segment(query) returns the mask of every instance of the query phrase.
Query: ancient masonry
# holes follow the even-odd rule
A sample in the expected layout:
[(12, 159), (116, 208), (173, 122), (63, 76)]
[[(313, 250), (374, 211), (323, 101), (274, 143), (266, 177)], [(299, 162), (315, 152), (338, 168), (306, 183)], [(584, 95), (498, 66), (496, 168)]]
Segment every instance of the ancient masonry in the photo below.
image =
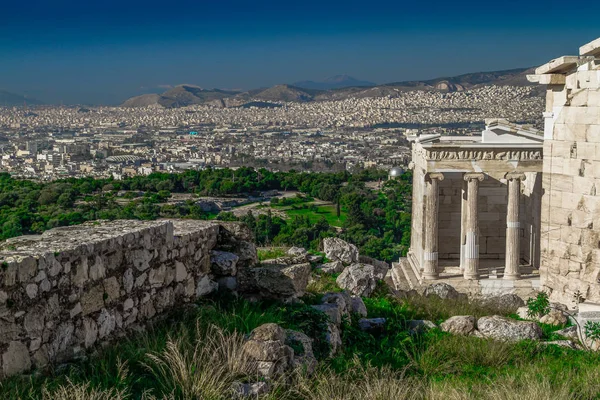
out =
[(590, 302), (600, 302), (600, 38), (581, 47), (578, 56), (563, 56), (540, 67), (527, 79), (547, 86), (544, 132), (498, 119), (486, 120), (486, 128), (480, 135), (466, 136), (421, 135), (412, 137), (413, 199), (411, 247), (407, 257), (393, 266), (392, 276), (397, 287), (417, 288), (433, 280), (444, 280), (463, 291), (475, 295), (512, 292), (523, 296), (537, 289), (547, 289), (552, 299), (574, 307), (578, 295)]
[(588, 300), (600, 302), (600, 38), (581, 47), (578, 56), (563, 56), (537, 68), (530, 80), (547, 86), (544, 135), (543, 190), (541, 217), (541, 271), (542, 284), (552, 292), (552, 298), (567, 304), (573, 301), (574, 294), (579, 293)]
[(249, 231), (236, 223), (218, 223), (184, 220), (165, 220), (152, 222), (134, 221), (101, 222), (51, 230), (40, 236), (26, 236), (13, 239), (0, 244), (0, 364), (0, 377), (22, 372), (32, 368), (69, 359), (98, 343), (108, 342), (122, 336), (129, 330), (142, 328), (148, 321), (170, 309), (199, 298), (221, 287), (236, 289), (236, 271), (256, 264), (256, 253)]

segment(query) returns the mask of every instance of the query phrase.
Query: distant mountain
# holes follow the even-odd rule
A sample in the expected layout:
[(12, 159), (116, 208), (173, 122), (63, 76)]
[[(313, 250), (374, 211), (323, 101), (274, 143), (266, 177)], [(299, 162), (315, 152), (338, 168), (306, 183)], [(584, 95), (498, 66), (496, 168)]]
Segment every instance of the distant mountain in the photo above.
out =
[(327, 79), (324, 81), (302, 81), (294, 83), (293, 86), (305, 89), (327, 90), (343, 88), (350, 87), (367, 87), (376, 86), (375, 83), (366, 81), (358, 80), (350, 76), (346, 75), (337, 75)]
[(23, 106), (26, 101), (27, 104), (36, 105), (43, 104), (41, 101), (5, 91), (0, 90), (0, 106), (5, 106), (9, 107), (18, 106)]
[[(161, 94), (147, 94), (128, 99), (122, 105), (128, 107), (140, 107), (153, 106), (170, 108), (177, 107), (182, 107), (194, 104), (209, 104), (219, 107), (236, 107), (251, 103), (259, 104), (263, 107), (269, 106), (264, 102), (278, 103), (283, 102), (302, 102), (336, 100), (351, 98), (382, 97), (388, 96), (395, 97), (404, 92), (417, 90), (445, 92), (452, 92), (463, 91), (483, 86), (496, 85), (525, 86), (533, 85), (526, 80), (526, 74), (532, 73), (533, 69), (521, 68), (510, 70), (472, 73), (451, 77), (447, 77), (418, 81), (404, 81), (378, 85), (356, 79), (343, 75), (333, 77), (321, 83), (336, 86), (325, 90), (312, 87), (305, 82), (299, 82), (294, 85), (285, 84), (243, 92), (215, 89), (204, 89), (191, 85), (181, 85), (168, 90)], [(537, 95), (543, 92), (544, 88), (536, 86), (532, 94)]]
[(210, 102), (215, 102), (220, 103), (221, 100), (231, 97), (239, 93), (235, 91), (228, 91), (217, 89), (203, 89), (199, 87), (191, 85), (179, 85), (161, 94), (146, 94), (128, 99), (121, 105), (125, 107), (136, 107), (159, 106), (167, 108), (183, 107), (195, 104), (204, 104)]

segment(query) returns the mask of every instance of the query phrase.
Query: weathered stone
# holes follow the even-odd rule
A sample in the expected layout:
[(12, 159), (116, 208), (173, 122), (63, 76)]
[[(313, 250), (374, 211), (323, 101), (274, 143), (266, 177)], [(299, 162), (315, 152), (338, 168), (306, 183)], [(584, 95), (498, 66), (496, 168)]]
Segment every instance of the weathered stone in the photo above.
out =
[(31, 361), (27, 347), (22, 342), (17, 341), (10, 342), (7, 350), (2, 356), (2, 366), (5, 377), (8, 376), (24, 372), (31, 368)]
[(237, 271), (237, 263), (239, 258), (236, 254), (228, 252), (212, 250), (211, 255), (211, 269), (214, 274), (219, 275), (235, 275)]
[(440, 326), (441, 330), (445, 332), (462, 335), (468, 335), (472, 333), (475, 329), (475, 325), (476, 321), (474, 316), (454, 316), (444, 321)]
[(288, 249), (287, 254), (291, 256), (304, 256), (308, 254), (307, 250), (303, 248), (299, 247), (290, 247), (292, 248)]
[(111, 334), (114, 330), (116, 326), (115, 316), (110, 313), (105, 309), (102, 309), (97, 321), (98, 329), (98, 335), (100, 339), (101, 339)]
[(30, 283), (32, 284), (28, 284), (25, 289), (28, 296), (28, 297), (32, 299), (36, 297), (38, 293), (38, 286), (34, 283)]
[(209, 294), (213, 292), (218, 289), (218, 284), (210, 279), (208, 275), (204, 275), (198, 282), (195, 293), (197, 297), (201, 297)]
[(219, 290), (237, 291), (237, 278), (232, 276), (227, 276), (229, 277), (222, 277), (216, 280), (218, 284)]
[(513, 320), (505, 317), (495, 315), (480, 318), (477, 322), (478, 330), (486, 337), (487, 337), (499, 340), (514, 341), (530, 339), (528, 340), (539, 340), (542, 336), (541, 328), (534, 322)]
[(502, 311), (509, 313), (515, 313), (521, 307), (525, 306), (525, 302), (522, 298), (515, 294), (504, 294), (504, 295), (488, 297), (484, 299), (484, 304), (488, 305)]
[(82, 331), (83, 341), (85, 348), (88, 348), (95, 344), (98, 337), (98, 328), (96, 323), (93, 319), (89, 318), (83, 318), (83, 324)]
[(274, 323), (267, 323), (262, 325), (261, 325), (253, 330), (250, 335), (250, 339), (260, 341), (279, 341), (281, 342), (285, 340), (286, 334), (285, 330), (278, 325)]
[(111, 277), (104, 280), (103, 285), (104, 283), (104, 290), (106, 294), (106, 303), (110, 303), (117, 300), (120, 296), (120, 286), (118, 281), (116, 277)]
[(541, 317), (539, 320), (540, 323), (557, 326), (566, 325), (568, 321), (568, 318), (559, 310), (551, 310), (549, 313)]
[(432, 296), (436, 296), (442, 299), (458, 299), (460, 295), (459, 294), (454, 287), (446, 283), (440, 282), (441, 283), (430, 284), (425, 290), (424, 295), (427, 297)]
[(104, 287), (100, 284), (91, 288), (81, 296), (81, 304), (84, 317), (85, 316), (100, 310), (104, 307)]
[(341, 325), (342, 319), (342, 310), (339, 304), (331, 303), (326, 304), (314, 305), (312, 307), (326, 314), (331, 322), (338, 326)]
[(327, 323), (327, 329), (325, 337), (326, 341), (329, 345), (330, 349), (330, 356), (334, 355), (341, 349), (342, 343), (340, 332), (337, 326), (332, 323)]
[(552, 345), (556, 345), (556, 346), (568, 348), (573, 349), (577, 349), (577, 346), (570, 340), (554, 340), (556, 341), (541, 342), (538, 344), (545, 346)]
[(432, 321), (426, 320), (408, 320), (407, 322), (406, 320), (407, 327), (410, 333), (414, 334), (418, 333), (422, 333), (426, 331), (426, 330), (433, 329), (437, 328), (437, 324), (436, 326)]
[(340, 261), (347, 264), (358, 263), (359, 261), (359, 254), (358, 249), (355, 245), (348, 243), (341, 239), (337, 238), (324, 238), (323, 241), (323, 249), (325, 253), (327, 258), (332, 261)]
[(350, 312), (356, 314), (360, 316), (365, 317), (367, 316), (367, 309), (361, 297), (357, 296), (353, 296), (351, 297), (350, 308)]
[(359, 320), (359, 328), (364, 331), (378, 331), (383, 330), (386, 322), (386, 318), (374, 318), (366, 319), (368, 318), (363, 318)]
[(186, 266), (181, 262), (176, 260), (175, 265), (175, 280), (176, 282), (180, 282), (184, 281), (187, 277), (188, 272)]
[(322, 304), (337, 304), (341, 314), (342, 317), (348, 316), (346, 317), (350, 317), (351, 296), (345, 292), (338, 293), (332, 292), (328, 292), (323, 295), (321, 299)]
[(579, 340), (577, 326), (572, 326), (562, 329), (554, 332), (554, 333), (575, 341)]
[(35, 307), (26, 314), (23, 323), (25, 330), (30, 338), (41, 338), (43, 331), (45, 323), (44, 312), (43, 308)]
[(365, 264), (352, 264), (344, 270), (336, 280), (336, 282), (340, 288), (347, 290), (353, 294), (358, 296), (369, 297), (375, 289), (377, 285), (377, 281), (383, 278), (377, 276), (374, 266)]
[(123, 286), (126, 292), (126, 293), (130, 293), (133, 288), (134, 281), (133, 270), (130, 268), (125, 271), (125, 272), (123, 276)]
[(252, 397), (254, 398), (268, 393), (270, 389), (269, 384), (263, 381), (261, 382), (250, 383), (234, 382), (232, 385), (232, 390), (235, 396), (240, 397)]
[(317, 361), (314, 355), (312, 346), (313, 340), (305, 334), (301, 332), (290, 330), (286, 330), (285, 344), (294, 349), (294, 353), (292, 363), (292, 368), (300, 368), (305, 372), (311, 374), (313, 373), (317, 365)]
[(343, 272), (344, 268), (344, 264), (340, 261), (335, 261), (333, 262), (332, 262), (320, 265), (316, 268), (320, 271), (331, 274), (339, 273)]

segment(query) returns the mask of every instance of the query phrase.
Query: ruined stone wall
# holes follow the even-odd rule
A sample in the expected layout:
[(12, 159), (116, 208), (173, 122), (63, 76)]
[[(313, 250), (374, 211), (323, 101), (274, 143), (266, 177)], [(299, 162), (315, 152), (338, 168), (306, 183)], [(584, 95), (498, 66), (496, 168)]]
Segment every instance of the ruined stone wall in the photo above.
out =
[[(71, 358), (97, 344), (123, 336), (128, 330), (141, 327), (160, 314), (212, 292), (220, 286), (235, 289), (237, 270), (253, 265), (256, 261), (256, 250), (249, 240), (251, 234), (241, 226), (231, 223), (224, 225), (211, 222), (184, 220), (142, 221), (123, 220), (88, 224), (51, 230), (40, 236), (26, 236), (9, 240), (0, 245), (0, 377), (18, 373), (53, 362), (60, 362)], [(217, 252), (219, 248), (226, 249), (227, 253)]]
[(544, 141), (543, 198), (541, 218), (541, 271), (542, 286), (551, 291), (553, 300), (571, 303), (575, 292), (580, 291), (585, 298), (592, 301), (600, 302), (600, 60), (582, 62), (576, 71), (567, 75), (565, 85), (548, 85), (546, 104), (546, 132), (552, 136)]

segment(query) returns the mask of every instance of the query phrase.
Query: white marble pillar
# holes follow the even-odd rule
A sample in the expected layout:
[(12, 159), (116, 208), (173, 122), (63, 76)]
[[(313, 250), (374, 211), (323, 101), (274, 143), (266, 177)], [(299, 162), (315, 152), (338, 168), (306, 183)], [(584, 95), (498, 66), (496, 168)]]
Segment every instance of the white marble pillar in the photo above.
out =
[(438, 279), (438, 225), (439, 203), (439, 182), (445, 178), (442, 173), (430, 173), (425, 176), (426, 190), (426, 204), (425, 227), (425, 234), (423, 260), (424, 264), (423, 273), (423, 278), (430, 280)]
[(466, 173), (463, 178), (467, 183), (467, 206), (464, 231), (466, 236), (463, 238), (464, 244), (464, 278), (470, 280), (479, 279), (479, 235), (478, 212), (478, 198), (479, 184), (484, 178), (484, 174), (480, 173)]
[(521, 173), (508, 173), (506, 176), (508, 187), (507, 220), (506, 235), (505, 266), (504, 275), (504, 279), (514, 280), (520, 277), (519, 265), (520, 263), (520, 207), (521, 181), (525, 180), (525, 175)]
[(461, 237), (460, 246), (460, 273), (463, 274), (464, 272), (465, 266), (464, 262), (465, 258), (465, 244), (463, 243), (465, 235), (466, 218), (467, 210), (467, 182), (463, 180), (462, 182), (461, 197), (461, 228), (460, 239)]

